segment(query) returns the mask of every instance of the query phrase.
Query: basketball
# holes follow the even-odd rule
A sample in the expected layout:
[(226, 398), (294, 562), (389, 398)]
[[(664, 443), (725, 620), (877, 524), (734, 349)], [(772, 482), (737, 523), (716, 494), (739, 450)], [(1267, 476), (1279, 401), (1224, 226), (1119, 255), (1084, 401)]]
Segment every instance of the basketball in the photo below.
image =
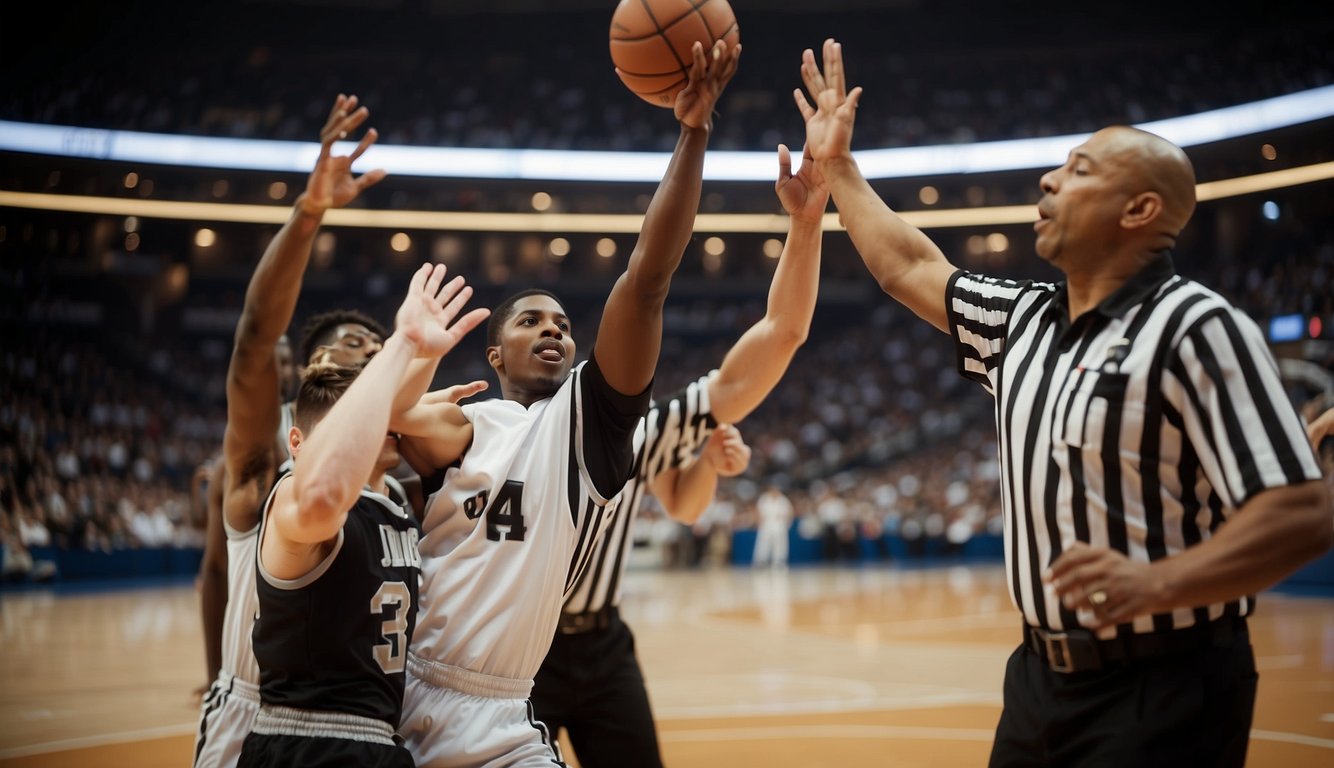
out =
[(659, 107), (672, 108), (678, 93), (686, 86), (692, 61), (691, 48), (696, 41), (703, 43), (706, 55), (716, 40), (724, 40), (730, 48), (739, 43), (739, 28), (732, 8), (726, 0), (621, 0), (613, 13), (610, 29), (610, 55), (619, 77), (631, 91), (646, 101)]

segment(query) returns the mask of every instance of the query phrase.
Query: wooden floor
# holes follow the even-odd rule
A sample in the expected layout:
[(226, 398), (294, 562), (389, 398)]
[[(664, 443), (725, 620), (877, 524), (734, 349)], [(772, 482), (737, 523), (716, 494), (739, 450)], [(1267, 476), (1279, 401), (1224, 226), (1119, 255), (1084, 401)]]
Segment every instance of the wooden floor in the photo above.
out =
[[(623, 612), (635, 632), (660, 727), (664, 757), (673, 768), (762, 766), (815, 768), (853, 765), (984, 766), (999, 710), (1004, 661), (1017, 642), (1018, 620), (997, 567), (942, 569), (796, 569), (780, 572), (725, 569), (694, 572), (631, 572)], [(189, 586), (66, 595), (51, 591), (0, 593), (0, 766), (187, 766), (197, 714), (191, 691), (204, 680), (197, 597)], [(1334, 600), (1265, 594), (1251, 628), (1261, 673), (1250, 766), (1334, 766)]]

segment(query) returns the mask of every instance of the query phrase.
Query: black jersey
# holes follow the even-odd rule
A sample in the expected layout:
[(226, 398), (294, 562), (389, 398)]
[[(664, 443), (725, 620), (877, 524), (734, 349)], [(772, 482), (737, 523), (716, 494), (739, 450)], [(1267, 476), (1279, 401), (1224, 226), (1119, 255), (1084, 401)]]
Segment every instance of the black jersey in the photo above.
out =
[(257, 557), (259, 614), (253, 630), (253, 647), (260, 669), (260, 693), (263, 704), (345, 713), (382, 720), (397, 728), (402, 708), (407, 650), (416, 622), (420, 559), (418, 551), (419, 524), (406, 508), (379, 494), (364, 489), (348, 516), (332, 552), (315, 569), (301, 579), (283, 580), (268, 575)]

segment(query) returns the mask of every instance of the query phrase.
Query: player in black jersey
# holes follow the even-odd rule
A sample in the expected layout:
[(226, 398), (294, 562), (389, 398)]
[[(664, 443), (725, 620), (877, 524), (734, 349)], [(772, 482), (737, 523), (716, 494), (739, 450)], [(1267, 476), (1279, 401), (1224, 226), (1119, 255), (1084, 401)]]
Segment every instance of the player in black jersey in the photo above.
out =
[(308, 368), (302, 381), (289, 440), (294, 468), (276, 483), (262, 514), (257, 567), (260, 610), (252, 640), (260, 671), (260, 712), (242, 750), (239, 766), (413, 765), (410, 754), (393, 739), (401, 712), (406, 657), (415, 622), (420, 561), (417, 548), (419, 526), (409, 510), (386, 497), (385, 473), (399, 462), (396, 436), (388, 433), (390, 406), (409, 363), (416, 356), (440, 356), (487, 316), (486, 310), (474, 310), (450, 326), (472, 291), (457, 277), (442, 289), (445, 267), (428, 265), (419, 270), (396, 317), (396, 331), (364, 368), (317, 365)]
[[(355, 95), (338, 95), (320, 132), (320, 154), (288, 219), (267, 246), (249, 281), (227, 372), (227, 425), (223, 441), (223, 456), (212, 478), (206, 545), (200, 568), (201, 614), (210, 688), (202, 705), (194, 768), (232, 768), (258, 708), (258, 673), (249, 644), (254, 611), (253, 549), (260, 511), (288, 455), (286, 448), (295, 367), (314, 362), (310, 350), (294, 360), (284, 334), (292, 320), (305, 270), (326, 211), (344, 207), (386, 175), (380, 168), (355, 176), (351, 167), (377, 140), (375, 128), (367, 128), (350, 154), (337, 154), (335, 144), (360, 130), (370, 115)], [(361, 314), (327, 314), (313, 318), (301, 346), (305, 351), (318, 342), (321, 354), (342, 365), (362, 363), (379, 349), (384, 333), (377, 323)]]

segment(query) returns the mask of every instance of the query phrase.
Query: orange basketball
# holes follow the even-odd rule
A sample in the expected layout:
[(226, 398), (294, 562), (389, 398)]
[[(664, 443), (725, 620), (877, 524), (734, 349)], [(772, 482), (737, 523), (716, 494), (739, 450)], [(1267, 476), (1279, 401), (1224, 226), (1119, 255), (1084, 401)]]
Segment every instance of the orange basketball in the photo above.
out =
[(725, 40), (730, 49), (739, 43), (739, 30), (734, 13), (727, 0), (620, 0), (613, 14), (610, 29), (610, 55), (620, 78), (631, 91), (650, 103), (660, 107), (673, 108), (678, 92), (686, 86), (692, 61), (691, 48), (697, 40), (704, 45), (706, 55), (716, 40)]

